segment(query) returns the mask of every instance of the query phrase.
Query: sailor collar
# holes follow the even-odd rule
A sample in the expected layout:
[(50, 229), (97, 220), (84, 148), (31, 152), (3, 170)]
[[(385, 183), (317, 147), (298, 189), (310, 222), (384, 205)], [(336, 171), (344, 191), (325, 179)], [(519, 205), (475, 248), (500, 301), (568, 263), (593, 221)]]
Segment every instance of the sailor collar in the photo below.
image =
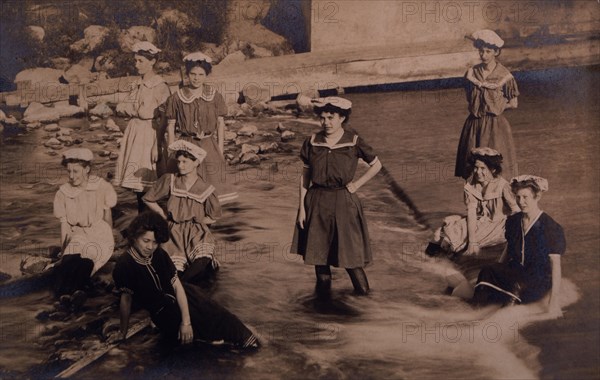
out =
[(68, 183), (61, 185), (59, 189), (63, 194), (69, 198), (75, 198), (79, 195), (84, 191), (96, 191), (99, 189), (101, 178), (91, 175), (88, 177), (88, 181), (84, 189), (82, 186), (75, 187)]
[(488, 200), (495, 199), (501, 197), (505, 186), (506, 186), (507, 182), (503, 177), (497, 177), (491, 180), (488, 184), (485, 190), (485, 194), (482, 194), (481, 190), (477, 188), (473, 178), (471, 175), (467, 181), (464, 187), (465, 191), (480, 200)]
[(345, 130), (342, 136), (340, 139), (335, 145), (331, 146), (327, 144), (324, 133), (320, 132), (312, 135), (310, 142), (312, 146), (323, 147), (327, 148), (332, 150), (347, 147), (351, 147), (356, 145), (358, 140), (358, 135)]
[(189, 97), (184, 93), (183, 88), (178, 89), (177, 94), (181, 101), (185, 103), (190, 103), (199, 98), (205, 101), (209, 102), (213, 100), (215, 96), (216, 92), (216, 88), (212, 85), (204, 84), (203, 87), (202, 92), (199, 94), (192, 93)]
[(165, 83), (163, 78), (159, 75), (153, 75), (153, 76), (145, 80), (144, 81), (141, 77), (136, 81), (136, 85), (139, 86), (143, 85), (148, 88), (153, 88), (162, 83)]
[(215, 190), (214, 186), (205, 183), (199, 177), (189, 190), (183, 189), (183, 183), (181, 177), (172, 173), (170, 183), (170, 189), (171, 195), (181, 198), (186, 198), (191, 199), (200, 203), (204, 203), (206, 200)]
[[(496, 65), (492, 71), (485, 79), (485, 81), (495, 80), (499, 83), (496, 84), (503, 84), (513, 77), (509, 70), (499, 62), (496, 61)], [(478, 64), (472, 69), (477, 76), (479, 80), (483, 80), (483, 64)]]

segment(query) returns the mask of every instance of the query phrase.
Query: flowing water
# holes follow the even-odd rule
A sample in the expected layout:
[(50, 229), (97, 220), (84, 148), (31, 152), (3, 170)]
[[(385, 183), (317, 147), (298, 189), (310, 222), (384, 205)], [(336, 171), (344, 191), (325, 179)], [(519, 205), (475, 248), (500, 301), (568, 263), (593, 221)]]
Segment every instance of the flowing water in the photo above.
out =
[[(461, 182), (453, 177), (455, 147), (467, 111), (461, 89), (426, 89), (421, 91), (348, 94), (354, 105), (351, 124), (376, 150), (391, 176), (378, 176), (359, 191), (368, 218), (375, 260), (366, 270), (373, 291), (368, 297), (353, 296), (351, 283), (344, 270), (334, 269), (333, 302), (321, 304), (314, 296), (314, 275), (312, 267), (304, 265), (299, 257), (288, 254), (297, 205), (297, 179), (300, 166), (294, 152), (262, 163), (260, 167), (230, 174), (238, 183), (242, 199), (227, 211), (215, 229), (219, 243), (217, 253), (222, 265), (214, 297), (241, 318), (261, 337), (262, 349), (251, 353), (235, 353), (219, 348), (199, 346), (166, 354), (160, 351), (154, 334), (141, 333), (80, 372), (85, 377), (122, 376), (152, 378), (164, 377), (330, 379), (369, 378), (537, 378), (544, 369), (538, 359), (539, 349), (522, 336), (524, 327), (544, 318), (538, 304), (505, 309), (487, 308), (477, 310), (457, 299), (444, 294), (444, 275), (450, 264), (444, 260), (427, 258), (422, 253), (432, 229), (446, 215), (463, 212)], [(564, 257), (562, 300), (563, 310), (581, 298), (581, 282), (571, 282), (580, 266), (592, 266), (588, 275), (597, 281), (597, 261), (589, 247), (598, 241), (598, 231), (592, 227), (598, 212), (598, 178), (589, 176), (569, 177), (573, 170), (585, 173), (574, 161), (598, 160), (597, 147), (589, 146), (598, 136), (597, 121), (589, 117), (597, 113), (597, 92), (586, 92), (571, 82), (584, 71), (597, 82), (597, 72), (578, 69), (521, 76), (521, 106), (506, 115), (513, 127), (521, 168), (549, 178), (551, 190), (541, 206), (566, 227), (570, 255), (580, 254), (579, 261)], [(2, 271), (14, 274), (19, 271), (15, 255), (40, 252), (58, 243), (59, 225), (52, 215), (52, 200), (58, 185), (66, 180), (56, 157), (48, 156), (38, 143), (46, 133), (38, 130), (24, 136), (5, 136), (2, 143), (2, 187), (0, 235), (2, 239)], [(47, 292), (38, 292), (21, 297), (2, 300), (0, 319), (2, 325), (0, 373), (46, 377), (57, 371), (40, 365), (50, 354), (35, 343), (46, 327), (34, 318), (41, 305), (49, 304)], [(134, 196), (120, 190), (114, 230), (122, 229), (134, 212)], [(407, 194), (424, 215), (418, 224), (407, 208)], [(107, 160), (95, 165), (96, 174), (106, 177), (115, 162)], [(306, 135), (318, 127), (313, 124), (293, 122), (295, 130)], [(581, 222), (568, 217), (578, 212), (593, 223), (581, 232)], [(87, 120), (60, 121), (66, 127), (88, 128)], [(577, 198), (567, 191), (574, 183), (583, 191)], [(405, 195), (391, 190), (393, 180), (403, 188)], [(113, 142), (92, 145), (93, 150), (107, 149)], [(277, 125), (268, 119), (256, 123), (262, 127)], [(564, 161), (547, 160), (558, 154), (566, 156)], [(546, 90), (558, 86), (569, 95)], [(588, 209), (571, 210), (584, 202)], [(592, 316), (572, 316), (584, 322)], [(535, 139), (542, 137), (545, 143), (540, 145)]]

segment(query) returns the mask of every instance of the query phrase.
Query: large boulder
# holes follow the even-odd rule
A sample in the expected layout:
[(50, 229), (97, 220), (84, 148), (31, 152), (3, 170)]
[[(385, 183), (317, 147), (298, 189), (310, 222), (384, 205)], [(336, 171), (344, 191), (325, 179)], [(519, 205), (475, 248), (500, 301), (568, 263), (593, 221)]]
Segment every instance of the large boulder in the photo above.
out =
[(38, 41), (42, 42), (45, 36), (45, 31), (42, 27), (38, 26), (32, 26), (27, 26), (29, 34)]
[(276, 56), (286, 54), (290, 54), (294, 53), (290, 43), (286, 39), (286, 38), (273, 32), (262, 25), (249, 20), (238, 20), (229, 23), (225, 33), (225, 40), (230, 48), (231, 50), (233, 44), (241, 42), (252, 44), (259, 47), (265, 48), (270, 51)]
[(79, 64), (75, 64), (70, 67), (63, 75), (63, 79), (70, 84), (86, 84), (95, 81), (99, 75), (96, 73), (92, 73), (89, 69), (84, 66)]
[(156, 32), (153, 28), (145, 26), (134, 26), (122, 31), (119, 37), (119, 44), (121, 48), (124, 52), (131, 52), (132, 46), (137, 42), (144, 41), (148, 41), (155, 44), (156, 38)]
[(227, 47), (223, 45), (219, 45), (212, 43), (203, 43), (202, 47), (202, 51), (213, 59), (213, 64), (216, 64), (222, 61), (227, 55)]
[(62, 70), (66, 70), (70, 67), (71, 63), (70, 59), (65, 57), (53, 57), (55, 58), (50, 58), (50, 61), (55, 69)]
[(105, 103), (100, 103), (93, 108), (94, 109), (89, 110), (89, 114), (95, 116), (103, 118), (105, 118), (113, 115), (113, 110)]
[(224, 58), (223, 58), (219, 64), (221, 66), (225, 66), (233, 64), (238, 64), (243, 62), (247, 59), (246, 58), (245, 54), (241, 51), (238, 50), (233, 53), (228, 55)]
[(109, 28), (103, 26), (97, 25), (91, 25), (84, 29), (84, 38), (70, 45), (70, 49), (75, 52), (80, 53), (88, 53), (92, 51), (99, 45), (103, 42), (105, 38), (109, 33)]
[(24, 70), (18, 73), (15, 78), (14, 83), (18, 84), (24, 82), (30, 82), (32, 88), (37, 84), (60, 83), (60, 78), (64, 71), (50, 68), (33, 68)]
[(41, 104), (42, 103), (32, 102), (24, 112), (22, 121), (25, 123), (42, 122), (54, 122), (59, 120), (60, 116), (60, 112), (53, 107), (47, 107)]
[(84, 113), (86, 111), (82, 107), (71, 105), (66, 101), (61, 101), (63, 102), (58, 102), (54, 104), (54, 109), (58, 114), (60, 118), (67, 117), (71, 117), (78, 116)]

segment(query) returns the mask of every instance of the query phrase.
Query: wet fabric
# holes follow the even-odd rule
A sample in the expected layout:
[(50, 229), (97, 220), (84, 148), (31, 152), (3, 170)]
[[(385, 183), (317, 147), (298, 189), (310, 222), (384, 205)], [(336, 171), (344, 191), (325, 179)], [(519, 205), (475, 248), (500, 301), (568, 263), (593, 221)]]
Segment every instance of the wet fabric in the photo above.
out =
[[(502, 264), (496, 264), (482, 269), (476, 287), (476, 294), (479, 288), (490, 288), (499, 292), (510, 293), (513, 298), (518, 297), (520, 301), (526, 303), (538, 300), (548, 293), (552, 286), (552, 268), (549, 254), (564, 254), (566, 249), (566, 241), (562, 227), (543, 211), (538, 219), (530, 226), (528, 231), (524, 230), (522, 225), (523, 213), (518, 213), (508, 218), (506, 224), (507, 253), (508, 261)], [(517, 289), (519, 294), (514, 294)]]

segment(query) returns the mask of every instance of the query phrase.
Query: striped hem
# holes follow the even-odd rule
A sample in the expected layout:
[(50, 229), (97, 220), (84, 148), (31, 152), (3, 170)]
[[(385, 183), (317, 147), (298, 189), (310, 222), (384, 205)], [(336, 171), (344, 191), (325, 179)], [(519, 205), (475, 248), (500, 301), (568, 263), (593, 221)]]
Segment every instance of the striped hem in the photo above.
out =
[(495, 285), (488, 282), (483, 281), (476, 284), (475, 287), (482, 285), (490, 287), (498, 291), (508, 295), (521, 303), (522, 302), (520, 298), (514, 294), (503, 289)]
[(258, 340), (255, 335), (252, 335), (243, 343), (242, 347), (245, 348), (257, 348), (259, 343)]
[(236, 191), (232, 193), (222, 195), (218, 195), (217, 197), (220, 203), (226, 203), (235, 200), (239, 197), (239, 195)]
[(184, 271), (187, 265), (187, 258), (180, 256), (171, 256), (171, 259), (177, 271)]
[(198, 258), (205, 257), (209, 257), (213, 260), (213, 254), (216, 248), (215, 244), (207, 243), (202, 243), (198, 245), (188, 254), (189, 261), (192, 262), (196, 259)]

